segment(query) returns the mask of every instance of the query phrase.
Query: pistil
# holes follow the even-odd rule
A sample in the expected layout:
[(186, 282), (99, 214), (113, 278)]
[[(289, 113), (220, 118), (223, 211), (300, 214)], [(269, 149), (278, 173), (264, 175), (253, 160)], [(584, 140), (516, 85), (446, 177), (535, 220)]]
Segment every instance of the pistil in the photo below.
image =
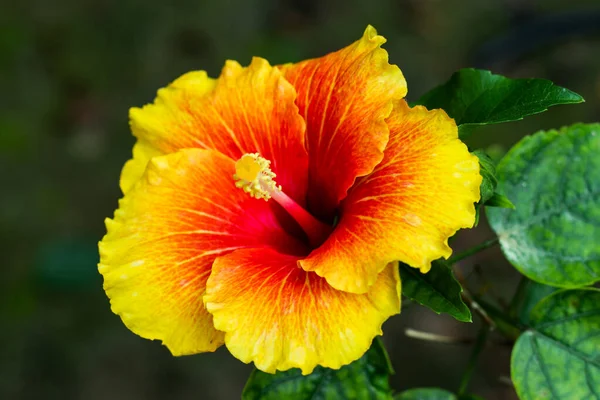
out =
[(282, 190), (281, 186), (278, 186), (274, 180), (276, 176), (270, 168), (270, 161), (262, 157), (257, 153), (246, 153), (235, 164), (236, 172), (233, 177), (234, 177), (236, 187), (243, 189), (246, 193), (255, 198), (267, 201), (271, 198), (284, 208), (288, 213), (300, 226), (306, 234), (312, 247), (316, 247), (323, 243), (334, 228), (322, 222), (317, 219), (286, 194)]

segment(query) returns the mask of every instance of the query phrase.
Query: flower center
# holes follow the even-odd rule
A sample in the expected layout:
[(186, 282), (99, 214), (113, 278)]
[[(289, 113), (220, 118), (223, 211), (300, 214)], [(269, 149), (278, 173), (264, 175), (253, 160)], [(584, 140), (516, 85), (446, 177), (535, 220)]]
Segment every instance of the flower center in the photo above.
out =
[(270, 161), (260, 156), (260, 153), (245, 153), (235, 164), (235, 168), (236, 172), (233, 176), (236, 187), (241, 188), (252, 197), (267, 201), (271, 198), (284, 208), (294, 219), (304, 231), (308, 237), (311, 246), (316, 247), (322, 244), (332, 231), (332, 227), (318, 220), (282, 191), (281, 185), (279, 187), (273, 179), (277, 176), (270, 168)]
[(273, 192), (277, 190), (281, 191), (281, 186), (278, 187), (273, 179), (277, 175), (270, 170), (270, 161), (260, 156), (259, 153), (246, 153), (235, 164), (236, 173), (233, 175), (236, 187), (243, 189), (247, 193), (254, 198), (267, 200), (271, 198)]

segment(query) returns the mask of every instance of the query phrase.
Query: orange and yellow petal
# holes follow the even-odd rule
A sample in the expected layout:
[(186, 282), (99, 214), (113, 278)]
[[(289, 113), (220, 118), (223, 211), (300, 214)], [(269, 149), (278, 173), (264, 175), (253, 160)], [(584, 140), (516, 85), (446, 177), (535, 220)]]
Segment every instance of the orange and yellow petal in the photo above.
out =
[(214, 328), (211, 315), (205, 309), (202, 298), (213, 261), (218, 256), (242, 248), (272, 247), (285, 252), (303, 251), (300, 244), (288, 236), (276, 221), (267, 202), (250, 198), (235, 186), (232, 178), (235, 168), (232, 160), (213, 150), (188, 149), (151, 159), (143, 176), (121, 201), (113, 219), (106, 219), (107, 233), (100, 243), (100, 259), (99, 270), (104, 278), (104, 288), (111, 301), (112, 310), (120, 316), (128, 328), (142, 337), (161, 340), (176, 355), (213, 351), (223, 343), (223, 333)]
[(403, 98), (407, 93), (406, 82), (399, 68), (388, 63), (388, 53), (380, 47), (386, 40), (369, 25), (361, 39), (347, 47), (323, 57), (281, 67), (285, 77), (295, 88), (298, 93), (296, 103), (307, 124), (307, 144), (309, 155), (309, 188), (308, 201), (311, 211), (325, 220), (331, 220), (335, 210), (357, 177), (367, 175), (383, 159), (383, 153), (389, 137), (389, 131), (384, 119), (390, 115), (393, 100)]
[(130, 110), (131, 129), (141, 143), (147, 143), (135, 155), (131, 165), (123, 170), (122, 185), (125, 192), (139, 176), (150, 156), (157, 153), (166, 154), (185, 148), (199, 148), (216, 150), (236, 161), (245, 153), (259, 153), (271, 162), (271, 168), (277, 175), (277, 181), (291, 197), (301, 204), (305, 203), (308, 158), (305, 146), (305, 124), (295, 104), (296, 90), (283, 78), (279, 69), (270, 66), (265, 59), (255, 58), (247, 68), (231, 60), (226, 63), (218, 80), (209, 79), (204, 72), (187, 74), (177, 80), (167, 88), (160, 90), (154, 104)]
[(138, 140), (133, 147), (133, 157), (125, 163), (121, 175), (120, 186), (123, 193), (127, 193), (140, 179), (144, 173), (147, 165), (151, 158), (163, 155), (162, 152), (145, 140)]
[(428, 110), (421, 106), (410, 109), (404, 100), (395, 103), (394, 110), (387, 121), (390, 129), (390, 140), (383, 160), (370, 175), (357, 181), (342, 205), (340, 221), (335, 230), (324, 244), (298, 263), (307, 271), (314, 271), (325, 278), (336, 289), (365, 294), (376, 281), (379, 272), (392, 260), (398, 260), (419, 269), (424, 273), (430, 269), (431, 261), (443, 257), (448, 258), (452, 252), (446, 241), (459, 229), (472, 227), (475, 220), (474, 203), (478, 201), (481, 179), (478, 160), (459, 139), (455, 122), (442, 110)]
[(133, 149), (133, 158), (126, 163), (121, 174), (120, 185), (123, 193), (127, 193), (142, 176), (149, 161), (154, 156), (167, 154), (180, 148), (189, 147), (200, 147), (193, 144), (192, 132), (190, 127), (192, 117), (184, 113), (181, 107), (188, 106), (191, 101), (203, 98), (215, 88), (216, 80), (209, 78), (205, 71), (192, 71), (181, 76), (165, 88), (159, 89), (154, 104), (145, 106), (141, 108), (134, 107), (130, 109), (129, 114), (131, 129), (137, 141)]
[(318, 365), (336, 369), (361, 357), (369, 347), (374, 337), (381, 334), (381, 324), (391, 316), (400, 312), (400, 282), (397, 263), (391, 263), (377, 278), (367, 294), (353, 294), (335, 290), (322, 278), (311, 272), (304, 271), (297, 266), (297, 257), (282, 254), (272, 250), (243, 249), (217, 258), (207, 284), (207, 291), (204, 299), (207, 309), (213, 316), (216, 328), (224, 332), (226, 346), (235, 357), (246, 363), (253, 362), (258, 369), (271, 373), (292, 368), (300, 368), (303, 374), (308, 374)]

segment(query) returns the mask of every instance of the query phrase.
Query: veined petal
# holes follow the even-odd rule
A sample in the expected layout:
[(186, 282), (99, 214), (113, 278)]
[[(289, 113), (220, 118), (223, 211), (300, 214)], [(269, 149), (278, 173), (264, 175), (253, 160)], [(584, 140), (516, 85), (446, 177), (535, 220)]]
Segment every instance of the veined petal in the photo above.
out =
[(111, 301), (112, 310), (119, 315), (130, 330), (145, 338), (162, 340), (174, 355), (213, 351), (223, 343), (223, 333), (214, 329), (212, 318), (204, 307), (202, 298), (213, 261), (216, 257), (241, 248), (273, 247), (286, 252), (303, 251), (302, 246), (288, 235), (277, 223), (267, 203), (261, 200), (252, 199), (236, 187), (232, 178), (235, 168), (232, 160), (213, 150), (189, 149), (151, 159), (142, 178), (122, 199), (113, 219), (107, 219), (106, 223), (108, 232), (101, 242), (99, 270), (104, 278), (104, 288)]
[(308, 202), (311, 212), (327, 221), (331, 221), (335, 210), (357, 177), (367, 175), (382, 159), (389, 136), (388, 128), (384, 121), (392, 111), (392, 100), (406, 96), (406, 82), (399, 68), (389, 64), (387, 52), (380, 47), (386, 40), (377, 34), (375, 29), (369, 26), (360, 40), (345, 48), (323, 57), (281, 67), (286, 79), (292, 83), (298, 93), (296, 103), (307, 124), (307, 144), (309, 155), (309, 193)]
[(337, 289), (358, 293), (365, 293), (375, 281), (379, 272), (392, 260), (398, 260), (427, 272), (433, 260), (443, 257), (448, 258), (452, 252), (446, 241), (459, 229), (472, 227), (475, 220), (474, 203), (478, 201), (481, 179), (477, 157), (470, 154), (466, 146), (459, 140), (456, 123), (442, 110), (428, 110), (421, 106), (410, 109), (404, 100), (395, 103), (394, 110), (387, 121), (390, 129), (390, 141), (386, 149), (384, 159), (370, 175), (357, 181), (342, 206), (339, 224), (325, 243), (299, 263), (306, 271), (315, 271)]
[(282, 185), (287, 194), (301, 204), (305, 204), (307, 181), (307, 153), (304, 145), (305, 137), (305, 124), (295, 104), (296, 91), (282, 76), (278, 69), (270, 66), (266, 60), (255, 57), (249, 67), (244, 68), (232, 60), (226, 63), (218, 80), (209, 79), (203, 71), (187, 74), (173, 82), (169, 87), (160, 90), (154, 104), (130, 109), (131, 129), (139, 141), (134, 151), (134, 158), (124, 168), (121, 180), (122, 189), (126, 192), (139, 177), (151, 155), (171, 153), (183, 148), (200, 148), (216, 150), (235, 160), (239, 159), (243, 154), (259, 152), (263, 157), (271, 161), (271, 168), (277, 175), (277, 183)]
[(338, 291), (329, 286), (325, 280), (314, 273), (303, 271), (297, 264), (297, 257), (279, 253), (273, 250), (244, 249), (216, 258), (207, 285), (207, 290), (204, 300), (207, 308), (213, 316), (216, 328), (225, 332), (225, 343), (231, 353), (246, 364), (253, 361), (258, 369), (271, 373), (292, 368), (300, 368), (303, 374), (308, 374), (318, 365), (337, 369), (361, 357), (369, 347), (374, 337), (381, 334), (381, 324), (391, 316), (400, 312), (400, 282), (397, 263), (392, 263), (380, 274), (368, 293), (359, 295)]

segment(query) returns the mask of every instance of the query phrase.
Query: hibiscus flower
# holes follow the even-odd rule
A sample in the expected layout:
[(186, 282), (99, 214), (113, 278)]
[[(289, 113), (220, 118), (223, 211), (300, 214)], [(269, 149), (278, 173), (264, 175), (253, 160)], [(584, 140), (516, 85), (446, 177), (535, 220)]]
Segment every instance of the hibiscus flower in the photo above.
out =
[(459, 229), (473, 226), (481, 179), (478, 161), (458, 138), (456, 123), (442, 111), (406, 105), (406, 83), (399, 68), (389, 64), (387, 52), (380, 47), (386, 41), (369, 26), (361, 39), (343, 49), (320, 58), (276, 67), (256, 57), (247, 68), (227, 60), (219, 79), (210, 79), (204, 71), (189, 72), (159, 91), (155, 103), (130, 110), (131, 129), (137, 138), (132, 159), (125, 164), (121, 178), (122, 198), (113, 219), (106, 219), (107, 233), (100, 243), (100, 269), (112, 308), (130, 330), (145, 338), (161, 340), (174, 355), (210, 352), (225, 344), (233, 356), (266, 372), (299, 367), (305, 375), (319, 365), (336, 369), (361, 357), (388, 318), (400, 311), (399, 261), (428, 272), (432, 260), (452, 254), (446, 240)]

